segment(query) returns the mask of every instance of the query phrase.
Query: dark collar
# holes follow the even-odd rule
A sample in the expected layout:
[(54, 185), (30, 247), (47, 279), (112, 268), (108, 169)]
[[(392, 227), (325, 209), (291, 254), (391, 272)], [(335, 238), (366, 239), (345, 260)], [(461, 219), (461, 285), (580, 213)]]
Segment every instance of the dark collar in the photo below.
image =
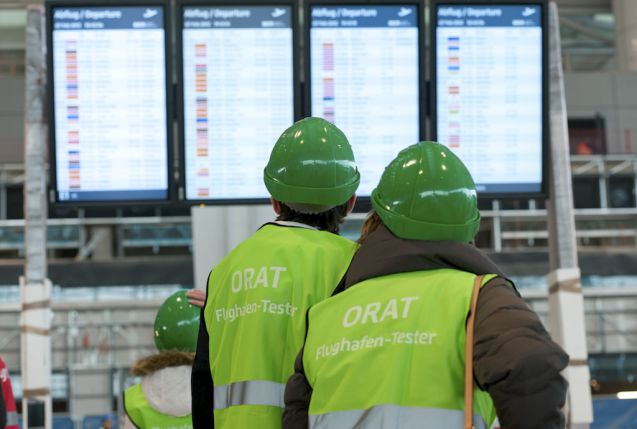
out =
[(398, 238), (382, 224), (368, 236), (354, 257), (345, 277), (344, 288), (371, 278), (400, 273), (448, 268), (473, 273), (477, 275), (490, 274), (495, 274), (501, 277), (506, 277), (493, 261), (473, 245), (450, 241), (429, 241), (409, 240)]

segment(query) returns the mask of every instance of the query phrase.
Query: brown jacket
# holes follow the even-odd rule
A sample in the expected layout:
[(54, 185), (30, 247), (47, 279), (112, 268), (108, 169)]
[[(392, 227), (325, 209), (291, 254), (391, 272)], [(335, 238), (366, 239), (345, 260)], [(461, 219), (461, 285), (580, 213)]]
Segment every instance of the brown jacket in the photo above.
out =
[[(450, 268), (478, 274), (499, 274), (481, 289), (476, 312), (474, 347), (474, 373), (476, 383), (492, 397), (502, 429), (525, 429), (529, 428), (556, 429), (564, 427), (564, 417), (561, 411), (565, 401), (567, 382), (559, 373), (568, 365), (568, 356), (550, 337), (535, 313), (526, 305), (517, 291), (493, 262), (473, 246), (454, 242), (431, 242), (399, 239), (382, 225), (370, 234), (354, 258), (345, 277), (335, 293), (368, 279), (398, 273)], [(308, 427), (308, 409), (312, 391), (304, 373), (301, 351), (296, 361), (295, 372), (288, 381), (285, 392), (285, 411), (283, 417), (283, 429), (300, 429)]]

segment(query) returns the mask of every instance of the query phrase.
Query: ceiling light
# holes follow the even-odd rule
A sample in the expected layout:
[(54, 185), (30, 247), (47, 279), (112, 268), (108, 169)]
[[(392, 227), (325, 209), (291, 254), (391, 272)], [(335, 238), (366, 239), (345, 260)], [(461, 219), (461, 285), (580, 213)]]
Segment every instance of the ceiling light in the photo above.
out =
[(637, 391), (623, 391), (617, 393), (617, 398), (620, 399), (637, 399)]

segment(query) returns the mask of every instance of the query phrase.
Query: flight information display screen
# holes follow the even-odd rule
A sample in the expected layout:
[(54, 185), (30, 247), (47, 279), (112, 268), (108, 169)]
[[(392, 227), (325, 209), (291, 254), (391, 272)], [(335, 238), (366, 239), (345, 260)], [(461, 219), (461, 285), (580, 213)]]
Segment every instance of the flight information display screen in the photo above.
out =
[(52, 75), (53, 141), (56, 201), (69, 203), (119, 201), (167, 200), (169, 187), (168, 154), (169, 144), (166, 85), (166, 57), (164, 11), (163, 6), (54, 7), (50, 8), (51, 35), (50, 63)]
[(185, 196), (187, 200), (228, 200), (263, 199), (269, 196), (263, 182), (263, 171), (275, 142), (284, 130), (294, 123), (295, 109), (293, 38), (293, 9), (291, 5), (264, 6), (222, 7), (182, 6), (182, 73), (184, 121)]
[(419, 16), (422, 12), (417, 5), (349, 5), (345, 3), (337, 5), (309, 4), (309, 75), (311, 115), (324, 118), (343, 130), (352, 145), (361, 175), (361, 184), (357, 192), (358, 196), (369, 196), (376, 185), (385, 167), (401, 149), (419, 141), (421, 124), (419, 46), (420, 23)]
[(437, 140), (453, 149), (471, 171), (479, 192), (490, 194), (529, 194), (541, 192), (543, 183), (543, 10), (540, 4), (517, 5), (441, 4), (435, 6), (435, 26), (436, 90), (435, 123)]

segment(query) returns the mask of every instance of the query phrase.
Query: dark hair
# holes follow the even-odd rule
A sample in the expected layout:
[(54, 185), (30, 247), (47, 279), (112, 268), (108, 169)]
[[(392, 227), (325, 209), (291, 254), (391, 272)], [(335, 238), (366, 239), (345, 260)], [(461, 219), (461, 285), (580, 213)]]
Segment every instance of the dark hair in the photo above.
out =
[(361, 228), (361, 233), (360, 237), (357, 242), (361, 244), (366, 240), (368, 236), (378, 228), (382, 223), (381, 219), (375, 210), (372, 209), (369, 213), (364, 222)]
[(324, 212), (313, 214), (309, 214), (301, 213), (280, 202), (281, 212), (276, 220), (279, 221), (286, 221), (297, 222), (316, 227), (321, 230), (327, 231), (336, 234), (338, 234), (340, 227), (348, 213), (347, 209), (348, 205), (347, 202)]

